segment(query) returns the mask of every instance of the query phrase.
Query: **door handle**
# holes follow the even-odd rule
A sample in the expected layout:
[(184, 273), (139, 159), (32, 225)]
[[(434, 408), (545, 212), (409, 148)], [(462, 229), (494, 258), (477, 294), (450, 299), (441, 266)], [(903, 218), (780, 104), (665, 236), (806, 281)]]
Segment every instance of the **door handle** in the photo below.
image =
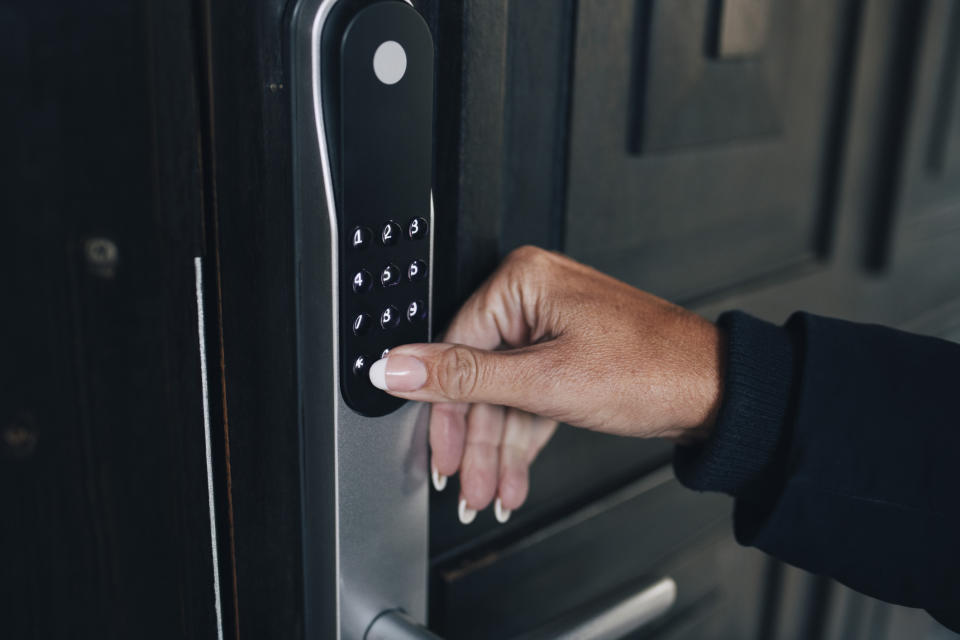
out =
[(364, 636), (364, 640), (440, 640), (439, 637), (418, 623), (404, 611), (398, 609), (381, 613), (373, 622)]
[[(625, 598), (621, 598), (599, 611), (575, 622), (544, 630), (522, 637), (531, 640), (539, 638), (558, 640), (612, 640), (636, 631), (660, 618), (670, 610), (677, 598), (677, 584), (671, 577), (665, 577), (654, 584)], [(381, 612), (364, 635), (364, 640), (442, 640), (400, 609)]]
[(559, 640), (577, 640), (589, 638), (595, 640), (601, 640), (618, 638), (628, 633), (639, 629), (664, 615), (673, 606), (677, 596), (677, 584), (671, 577), (665, 577), (649, 587), (614, 603), (610, 606), (584, 620), (578, 622), (554, 636)]
[(567, 621), (523, 637), (529, 640), (550, 638), (557, 640), (612, 640), (636, 631), (658, 619), (670, 610), (677, 598), (677, 585), (672, 577), (664, 577), (655, 583), (624, 598), (620, 598), (599, 610), (585, 617), (571, 622)]

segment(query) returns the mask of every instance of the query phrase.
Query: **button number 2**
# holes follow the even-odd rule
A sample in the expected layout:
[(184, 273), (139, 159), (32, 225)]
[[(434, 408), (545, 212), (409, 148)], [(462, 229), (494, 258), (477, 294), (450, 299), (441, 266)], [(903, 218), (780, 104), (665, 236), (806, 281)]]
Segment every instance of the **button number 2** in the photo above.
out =
[(391, 221), (386, 223), (381, 229), (381, 236), (380, 240), (382, 245), (387, 246), (395, 244), (401, 231), (400, 227), (396, 223)]

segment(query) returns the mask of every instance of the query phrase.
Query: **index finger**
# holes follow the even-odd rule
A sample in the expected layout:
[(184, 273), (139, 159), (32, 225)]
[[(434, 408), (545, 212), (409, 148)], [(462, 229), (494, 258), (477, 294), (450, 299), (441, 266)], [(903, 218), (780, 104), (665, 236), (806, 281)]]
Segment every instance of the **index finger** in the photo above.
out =
[[(498, 283), (498, 273), (495, 273), (473, 293), (455, 315), (442, 341), (462, 344), (482, 349), (494, 349), (505, 341), (500, 329), (507, 324), (498, 319), (508, 308), (508, 303), (503, 297), (503, 293), (496, 290)], [(429, 429), (433, 471), (435, 486), (439, 491), (445, 485), (445, 477), (458, 472), (463, 456), (467, 429), (466, 418), (470, 405), (466, 403), (435, 403), (432, 408)]]
[(495, 349), (503, 343), (513, 346), (520, 346), (528, 341), (530, 331), (518, 297), (520, 293), (512, 284), (507, 271), (502, 266), (467, 299), (452, 320), (443, 339), (444, 342), (460, 344), (487, 350)]

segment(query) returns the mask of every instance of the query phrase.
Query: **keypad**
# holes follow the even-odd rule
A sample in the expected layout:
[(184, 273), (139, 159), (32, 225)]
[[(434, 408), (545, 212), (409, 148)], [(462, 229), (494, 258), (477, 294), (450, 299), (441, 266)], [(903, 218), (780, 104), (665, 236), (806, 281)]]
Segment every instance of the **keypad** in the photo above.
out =
[(369, 366), (378, 359), (386, 357), (392, 347), (402, 344), (428, 341), (428, 315), (430, 239), (428, 220), (423, 217), (398, 217), (394, 219), (385, 216), (378, 220), (366, 218), (363, 224), (349, 226), (346, 234), (343, 268), (348, 276), (348, 294), (341, 303), (344, 366), (347, 370), (343, 379), (351, 398), (367, 407), (374, 403), (388, 403), (387, 396), (373, 387), (368, 378)]
[[(333, 182), (331, 188), (336, 198), (334, 210), (338, 230), (336, 323), (338, 329), (339, 381), (342, 400), (352, 410), (364, 416), (383, 416), (400, 407), (404, 401), (380, 390), (352, 370), (360, 356), (374, 363), (384, 351), (403, 344), (429, 342), (434, 223), (432, 197), (434, 45), (422, 19), (403, 2), (337, 2), (335, 26), (325, 33), (321, 47), (336, 52), (325, 69), (323, 106), (336, 105), (324, 113)], [(370, 61), (374, 47), (388, 40), (407, 52), (404, 76), (394, 84), (385, 84)], [(371, 285), (354, 293), (351, 280), (361, 270), (371, 275)], [(360, 313), (371, 318), (369, 329), (360, 335), (353, 333), (352, 324)], [(406, 316), (409, 304), (426, 305), (422, 319), (411, 323)], [(308, 290), (304, 292), (309, 308), (322, 313), (325, 302)], [(303, 250), (313, 252), (316, 238), (306, 238)], [(303, 273), (305, 283), (315, 274)]]

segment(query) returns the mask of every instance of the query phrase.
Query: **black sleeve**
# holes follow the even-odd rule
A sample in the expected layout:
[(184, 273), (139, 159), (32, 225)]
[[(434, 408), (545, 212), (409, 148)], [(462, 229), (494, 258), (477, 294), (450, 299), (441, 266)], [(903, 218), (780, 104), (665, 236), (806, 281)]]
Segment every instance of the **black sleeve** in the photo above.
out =
[(782, 328), (739, 312), (729, 312), (718, 321), (728, 340), (724, 396), (714, 433), (704, 445), (677, 448), (674, 463), (678, 479), (691, 489), (727, 492), (736, 498), (734, 517), (735, 535), (739, 543), (755, 546), (792, 565), (832, 577), (858, 591), (897, 604), (924, 608), (949, 628), (960, 632), (960, 345), (874, 325), (857, 324), (798, 312)]

